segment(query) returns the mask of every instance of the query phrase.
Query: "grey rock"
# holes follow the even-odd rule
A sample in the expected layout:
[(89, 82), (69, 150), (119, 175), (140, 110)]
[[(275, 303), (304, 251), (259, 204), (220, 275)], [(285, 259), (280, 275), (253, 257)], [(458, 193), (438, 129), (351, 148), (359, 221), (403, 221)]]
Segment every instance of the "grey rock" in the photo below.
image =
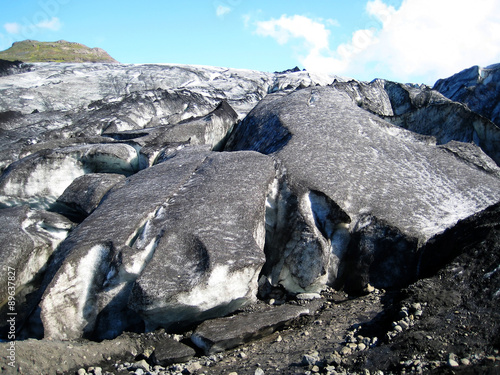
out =
[(63, 193), (56, 201), (63, 204), (74, 211), (76, 216), (85, 218), (93, 212), (107, 192), (115, 185), (125, 179), (123, 175), (108, 173), (90, 173), (77, 178), (67, 187)]
[(98, 207), (60, 246), (61, 265), (46, 290), (41, 305), (45, 336), (65, 339), (96, 335), (101, 338), (111, 338), (126, 329), (138, 326), (143, 319), (147, 330), (224, 315), (254, 301), (257, 293), (257, 278), (264, 262), (265, 218), (266, 195), (276, 175), (272, 158), (252, 152), (230, 153), (213, 153), (187, 148), (173, 158), (138, 173), (116, 185)]
[(305, 314), (309, 314), (310, 310), (306, 307), (287, 305), (280, 305), (282, 306), (269, 308), (260, 312), (244, 313), (228, 317), (205, 321), (196, 328), (191, 338), (194, 344), (204, 351), (207, 355), (223, 351), (243, 344), (267, 335), (284, 326), (293, 319)]
[(316, 353), (307, 354), (303, 356), (302, 361), (302, 365), (307, 366), (315, 366), (320, 360), (319, 355), (316, 351)]
[[(14, 308), (9, 312), (15, 312), (16, 325), (17, 331), (22, 328), (23, 320), (28, 317), (38, 302), (36, 296), (49, 260), (59, 244), (67, 236), (69, 231), (73, 228), (74, 224), (62, 216), (55, 213), (30, 209), (26, 206), (0, 209), (0, 261), (0, 307), (0, 312), (5, 318), (10, 305)], [(7, 319), (1, 321), (0, 330), (1, 338), (6, 337), (8, 328)], [(15, 298), (15, 305), (8, 304), (9, 296)]]
[(166, 366), (170, 365), (174, 363), (180, 363), (189, 361), (196, 353), (194, 349), (173, 339), (165, 338), (155, 344), (155, 349), (152, 355), (152, 362), (161, 366)]
[[(426, 241), (465, 218), (498, 202), (500, 181), (496, 175), (465, 163), (439, 147), (422, 140), (421, 136), (390, 124), (356, 106), (348, 95), (333, 87), (300, 90), (285, 96), (267, 96), (233, 132), (227, 144), (227, 150), (253, 150), (273, 155), (287, 172), (276, 192), (275, 221), (267, 226), (271, 233), (268, 251), (268, 263), (264, 269), (273, 284), (281, 284), (294, 292), (315, 291), (326, 284), (346, 283), (358, 291), (369, 282), (379, 289), (411, 281), (416, 273), (417, 251)], [(308, 264), (307, 269), (299, 264)]]
[(128, 369), (128, 370), (135, 371), (139, 369), (143, 370), (144, 371), (148, 371), (150, 370), (150, 366), (145, 360), (141, 360), (130, 365)]
[(193, 374), (200, 370), (202, 367), (202, 366), (198, 361), (194, 361), (196, 362), (188, 363), (185, 368), (185, 373), (189, 374)]

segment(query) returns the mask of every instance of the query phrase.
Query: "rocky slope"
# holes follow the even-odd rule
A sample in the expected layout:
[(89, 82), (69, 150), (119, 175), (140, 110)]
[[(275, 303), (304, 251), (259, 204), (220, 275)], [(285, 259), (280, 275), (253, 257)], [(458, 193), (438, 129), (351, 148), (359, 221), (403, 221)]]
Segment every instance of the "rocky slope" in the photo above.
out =
[(41, 42), (33, 40), (24, 40), (26, 41), (16, 42), (8, 49), (0, 52), (0, 59), (10, 61), (37, 62), (50, 62), (81, 63), (85, 62), (100, 63), (118, 63), (107, 52), (99, 48), (90, 48), (82, 44), (61, 40), (54, 42)]
[[(376, 80), (369, 83), (299, 71), (268, 73), (201, 66), (93, 64), (5, 63), (0, 80), (0, 217), (2, 282), (0, 296), (2, 366), (6, 373), (107, 372), (118, 373), (290, 373), (377, 373), (471, 371), (494, 371), (498, 353), (499, 256), (498, 245), (500, 186), (498, 126), (463, 103), (453, 101), (428, 87)], [(70, 355), (62, 354), (62, 348), (71, 348)]]

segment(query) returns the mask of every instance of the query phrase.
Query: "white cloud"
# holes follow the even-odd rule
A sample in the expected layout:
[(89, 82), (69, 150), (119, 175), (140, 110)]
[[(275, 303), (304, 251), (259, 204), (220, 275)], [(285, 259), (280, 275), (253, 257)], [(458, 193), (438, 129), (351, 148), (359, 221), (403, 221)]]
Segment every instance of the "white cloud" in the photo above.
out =
[(52, 17), (52, 19), (45, 21), (43, 21), (35, 25), (36, 27), (44, 29), (48, 29), (54, 31), (58, 31), (61, 27), (61, 23), (58, 17)]
[(263, 36), (271, 36), (281, 44), (289, 43), (293, 40), (305, 40), (305, 53), (299, 59), (307, 70), (328, 72), (367, 80), (380, 77), (403, 81), (424, 82), (432, 85), (436, 79), (446, 77), (474, 65), (487, 65), (500, 62), (500, 2), (496, 0), (404, 0), (399, 10), (381, 0), (371, 0), (366, 2), (366, 11), (374, 20), (367, 22), (366, 26), (354, 32), (349, 42), (334, 47), (330, 43), (328, 26), (333, 26), (329, 20), (313, 20), (303, 16), (286, 16), (257, 23), (256, 34)]
[[(496, 0), (405, 0), (398, 10), (387, 6), (380, 0), (367, 2), (367, 11), (382, 22), (382, 29), (376, 33), (377, 43), (362, 50), (351, 60), (360, 69), (368, 64), (375, 64), (385, 67), (390, 74), (398, 75), (404, 80), (409, 80), (413, 77), (421, 77), (432, 84), (438, 78), (448, 76), (473, 65), (486, 65), (500, 61), (500, 3)], [(355, 63), (354, 58), (360, 60)]]
[(228, 6), (219, 5), (216, 9), (216, 14), (218, 17), (222, 17), (227, 14), (231, 12), (231, 8), (227, 7)]
[(314, 21), (304, 16), (296, 15), (289, 17), (286, 15), (282, 15), (280, 19), (272, 19), (268, 21), (263, 21), (257, 22), (256, 34), (263, 36), (269, 36), (275, 39), (280, 44), (285, 44), (292, 38), (300, 38), (304, 39), (309, 49), (316, 52), (322, 49), (327, 49), (329, 45), (328, 41), (330, 32), (322, 23)]
[(37, 31), (44, 29), (54, 31), (58, 31), (62, 26), (62, 25), (58, 17), (52, 17), (50, 20), (46, 19), (36, 24), (30, 23), (22, 25), (18, 23), (8, 23), (4, 24), (4, 29), (10, 34), (17, 34), (27, 39), (34, 38)]
[(7, 23), (5, 24), (4, 25), (4, 29), (10, 34), (17, 34), (20, 32), (21, 28), (21, 26), (17, 23)]

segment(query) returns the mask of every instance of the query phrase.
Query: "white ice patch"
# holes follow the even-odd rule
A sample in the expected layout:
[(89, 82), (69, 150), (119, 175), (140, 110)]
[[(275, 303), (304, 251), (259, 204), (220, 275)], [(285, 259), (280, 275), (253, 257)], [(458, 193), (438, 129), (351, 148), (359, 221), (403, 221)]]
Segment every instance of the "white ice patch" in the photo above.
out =
[(142, 251), (138, 251), (133, 255), (132, 255), (127, 263), (122, 266), (124, 271), (128, 274), (127, 280), (122, 280), (127, 282), (130, 276), (137, 278), (142, 272), (153, 256), (155, 251), (158, 244), (157, 239), (153, 239), (145, 247)]
[(189, 292), (180, 294), (176, 298), (179, 303), (183, 305), (196, 307), (203, 311), (228, 304), (233, 301), (238, 299), (245, 298), (250, 302), (256, 300), (257, 288), (257, 280), (260, 269), (250, 268), (246, 268), (230, 272), (228, 266), (224, 265), (219, 265), (214, 268), (207, 282), (197, 286)]
[(279, 183), (278, 179), (274, 179), (268, 190), (268, 193), (266, 199), (265, 205), (266, 209), (265, 216), (265, 222), (266, 228), (271, 229), (276, 227), (278, 218), (278, 207), (277, 202), (279, 191)]
[(43, 208), (48, 208), (64, 191), (76, 178), (85, 174), (82, 164), (73, 158), (65, 158), (57, 162), (53, 161), (53, 164), (39, 164), (34, 169), (26, 178), (12, 178), (4, 184), (0, 198), (0, 202), (8, 206), (18, 203), (20, 201), (27, 201), (33, 205)]
[(81, 332), (88, 323), (88, 316), (94, 309), (94, 301), (93, 300), (95, 296), (92, 292), (92, 287), (94, 283), (99, 276), (99, 269), (103, 261), (108, 255), (110, 250), (107, 246), (101, 245), (96, 245), (90, 249), (86, 255), (76, 262), (67, 262), (64, 266), (58, 273), (57, 279), (53, 280), (49, 293), (46, 293), (41, 303), (44, 328), (46, 338), (67, 340), (76, 337), (81, 337)]
[(327, 274), (317, 277), (314, 282), (303, 288), (299, 284), (296, 278), (290, 271), (286, 264), (282, 268), (280, 275), (280, 284), (288, 291), (292, 293), (319, 293), (324, 290), (327, 284), (328, 280), (328, 276)]

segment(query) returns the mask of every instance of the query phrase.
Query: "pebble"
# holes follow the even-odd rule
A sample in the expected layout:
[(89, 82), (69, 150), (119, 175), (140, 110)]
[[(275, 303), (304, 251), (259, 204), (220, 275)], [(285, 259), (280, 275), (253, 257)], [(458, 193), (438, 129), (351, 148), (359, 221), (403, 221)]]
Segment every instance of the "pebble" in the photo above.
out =
[(244, 352), (240, 352), (238, 355), (238, 357), (242, 359), (246, 359), (247, 357), (247, 356)]
[(344, 356), (347, 356), (352, 354), (352, 350), (348, 347), (346, 346), (342, 348), (340, 354)]
[(319, 360), (319, 354), (316, 352), (313, 353), (304, 355), (302, 359), (302, 363), (303, 365), (314, 366)]
[[(191, 374), (194, 373), (202, 368), (202, 365), (197, 361), (196, 361), (187, 365), (186, 368), (187, 372)], [(243, 354), (245, 353), (240, 353)]]
[(402, 332), (403, 330), (403, 329), (400, 325), (396, 325), (394, 328), (394, 330), (398, 332)]
[(259, 367), (259, 368), (256, 369), (254, 373), (254, 375), (263, 375), (265, 374), (263, 370)]
[(231, 372), (227, 375), (238, 375), (238, 373), (236, 372)]
[(462, 358), (461, 360), (461, 364), (465, 366), (471, 365), (470, 364), (470, 360), (466, 358)]
[(419, 303), (413, 303), (411, 306), (412, 309), (416, 311), (418, 310), (422, 310), (422, 305)]
[(402, 320), (399, 323), (399, 324), (402, 328), (406, 330), (407, 329), (409, 328), (409, 324), (406, 321)]
[(87, 373), (85, 369), (81, 368), (77, 371), (77, 374), (80, 375), (86, 375)]
[(455, 354), (451, 353), (449, 355), (448, 361), (448, 365), (451, 367), (459, 367), (459, 363), (457, 362), (457, 358)]
[(149, 365), (145, 360), (141, 360), (131, 365), (128, 369), (129, 370), (135, 370), (137, 374), (137, 370), (143, 370), (143, 372), (147, 372), (150, 370), (150, 366)]
[(316, 365), (312, 367), (311, 371), (314, 373), (319, 373), (320, 371), (319, 367)]
[(366, 349), (366, 345), (364, 343), (360, 343), (357, 345), (357, 349), (361, 351), (365, 350)]

